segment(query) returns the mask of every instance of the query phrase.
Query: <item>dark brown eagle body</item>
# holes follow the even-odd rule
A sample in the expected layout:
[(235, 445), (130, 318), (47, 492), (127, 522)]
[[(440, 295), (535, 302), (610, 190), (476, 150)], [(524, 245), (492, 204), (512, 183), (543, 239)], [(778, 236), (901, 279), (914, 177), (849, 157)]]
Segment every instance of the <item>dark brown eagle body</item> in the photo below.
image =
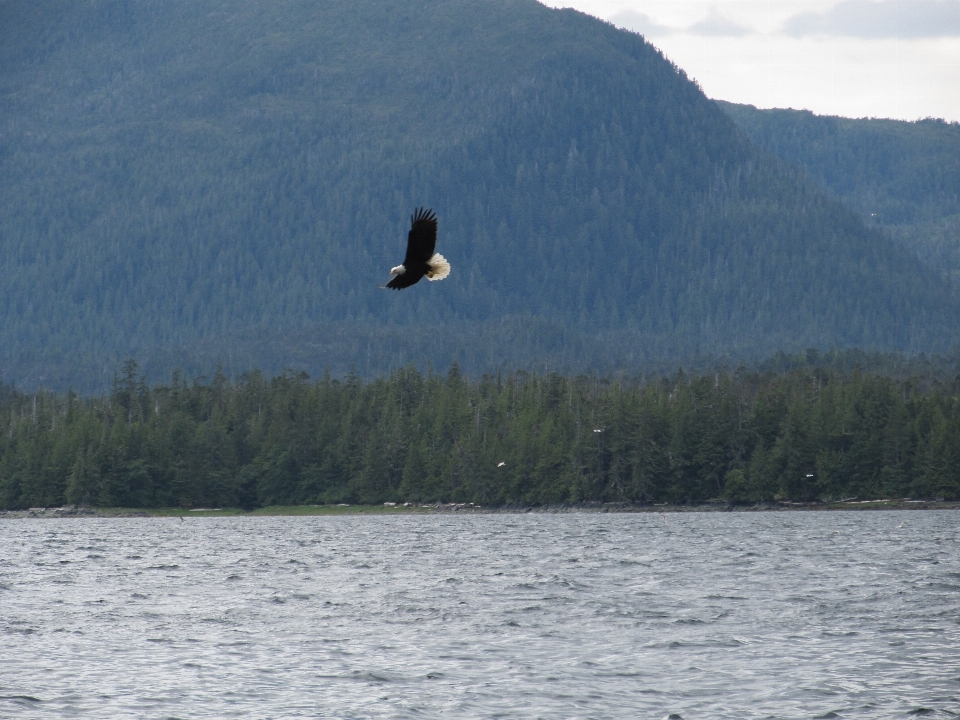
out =
[(411, 229), (408, 235), (408, 244), (403, 264), (392, 269), (390, 274), (395, 277), (385, 285), (389, 288), (399, 290), (413, 285), (425, 276), (431, 281), (444, 279), (450, 273), (450, 264), (439, 254), (435, 253), (437, 233), (437, 219), (433, 211), (419, 208), (411, 218)]

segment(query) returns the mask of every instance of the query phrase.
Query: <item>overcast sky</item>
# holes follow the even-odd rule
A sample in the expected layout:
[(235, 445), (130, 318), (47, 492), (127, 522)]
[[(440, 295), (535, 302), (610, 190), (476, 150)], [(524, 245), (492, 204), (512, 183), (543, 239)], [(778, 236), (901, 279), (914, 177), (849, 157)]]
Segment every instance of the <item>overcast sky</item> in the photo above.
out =
[(912, 120), (932, 116), (960, 122), (960, 0), (653, 0), (544, 0), (550, 7), (572, 7), (642, 34), (699, 83), (709, 97), (763, 107), (788, 107), (850, 117), (882, 117)]

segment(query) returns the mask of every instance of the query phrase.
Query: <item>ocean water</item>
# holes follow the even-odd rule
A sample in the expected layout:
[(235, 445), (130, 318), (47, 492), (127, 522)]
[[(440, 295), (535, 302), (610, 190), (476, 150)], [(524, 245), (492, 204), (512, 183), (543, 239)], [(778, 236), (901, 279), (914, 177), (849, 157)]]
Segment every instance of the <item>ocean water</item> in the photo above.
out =
[(830, 512), (338, 516), (334, 517), (0, 520), (0, 718), (685, 718), (841, 718), (954, 717), (960, 710), (960, 513), (954, 511)]

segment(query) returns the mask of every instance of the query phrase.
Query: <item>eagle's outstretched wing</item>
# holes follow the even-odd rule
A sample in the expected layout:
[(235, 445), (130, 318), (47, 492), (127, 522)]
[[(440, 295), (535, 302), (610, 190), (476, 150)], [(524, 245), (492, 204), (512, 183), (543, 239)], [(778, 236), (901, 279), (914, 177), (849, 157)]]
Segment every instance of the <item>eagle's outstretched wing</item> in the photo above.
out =
[(422, 272), (407, 272), (395, 275), (385, 286), (386, 288), (400, 290), (417, 283), (425, 274)]
[(433, 211), (419, 208), (411, 218), (411, 229), (408, 235), (408, 244), (403, 264), (408, 269), (418, 267), (427, 263), (434, 254), (437, 237), (437, 218)]

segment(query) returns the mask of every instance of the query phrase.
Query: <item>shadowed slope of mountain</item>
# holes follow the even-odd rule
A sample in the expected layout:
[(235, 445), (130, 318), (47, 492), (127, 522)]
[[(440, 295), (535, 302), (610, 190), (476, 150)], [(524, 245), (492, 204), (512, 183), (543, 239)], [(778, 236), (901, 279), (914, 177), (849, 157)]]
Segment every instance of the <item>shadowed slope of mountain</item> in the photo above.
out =
[[(0, 244), (6, 268), (0, 279), (0, 353), (4, 378), (24, 384), (103, 386), (121, 358), (132, 354), (157, 378), (176, 365), (198, 369), (220, 358), (230, 373), (260, 366), (375, 373), (410, 362), (442, 366), (456, 358), (469, 372), (536, 363), (566, 370), (629, 368), (704, 354), (744, 357), (806, 347), (861, 346), (885, 350), (943, 350), (957, 341), (957, 302), (941, 280), (787, 165), (754, 148), (720, 109), (642, 38), (571, 10), (553, 11), (530, 0), (391, 2), (383, 0), (252, 2), (216, 0), (58, 4), (0, 1), (0, 174), (12, 180), (0, 186)], [(450, 278), (389, 295), (376, 286), (402, 257), (408, 215), (418, 204), (435, 208), (441, 221), (438, 248), (454, 265)]]
[(858, 211), (868, 224), (879, 226), (915, 252), (923, 262), (960, 287), (960, 124), (931, 119), (909, 122), (881, 119), (853, 119), (815, 115), (808, 111), (784, 110), (760, 110), (754, 107), (717, 101), (719, 105), (755, 142), (779, 157), (801, 168), (822, 188)]

